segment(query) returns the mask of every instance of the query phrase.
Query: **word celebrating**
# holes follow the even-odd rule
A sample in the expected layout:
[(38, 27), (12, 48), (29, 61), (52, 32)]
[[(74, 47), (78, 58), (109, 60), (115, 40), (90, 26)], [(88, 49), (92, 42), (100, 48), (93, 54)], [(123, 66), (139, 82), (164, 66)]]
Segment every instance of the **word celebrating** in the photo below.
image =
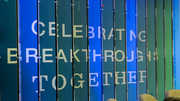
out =
[[(103, 35), (103, 39), (106, 40), (110, 40), (112, 38), (113, 40), (113, 28), (110, 28), (110, 32), (106, 32), (106, 29), (102, 28), (103, 27), (98, 26), (98, 28), (94, 28), (93, 26), (89, 26), (88, 28), (89, 32), (89, 39), (96, 38), (94, 37), (99, 38), (101, 38), (101, 34)], [(80, 25), (73, 25), (73, 37), (76, 38), (87, 38), (87, 33), (86, 35), (87, 30), (86, 32), (87, 26), (85, 25), (86, 26)], [(137, 35), (132, 31), (134, 30), (130, 30), (130, 32), (128, 32), (130, 35), (130, 39), (128, 40), (133, 41), (133, 38), (136, 39), (138, 34), (138, 39), (143, 42), (147, 41), (146, 40), (146, 31), (140, 31)], [(58, 24), (58, 31), (60, 31), (60, 35), (58, 32), (59, 35), (57, 36), (62, 35), (59, 37), (70, 37), (68, 38), (72, 37), (71, 33), (66, 33), (67, 30), (71, 30), (71, 28), (66, 29), (65, 24), (62, 24), (60, 27)], [(55, 36), (55, 22), (49, 22), (48, 31), (49, 29), (49, 36)], [(115, 38), (115, 40), (122, 40), (122, 36), (125, 35), (125, 29), (115, 29), (115, 35), (116, 33), (118, 38)], [(42, 36), (46, 33), (46, 31), (42, 29), (44, 28), (42, 27), (46, 27), (44, 23), (43, 22), (39, 22), (39, 23), (41, 27), (39, 35)], [(37, 24), (37, 20), (36, 20), (32, 23), (31, 28), (32, 32), (37, 35), (36, 27), (37, 28), (35, 25)]]

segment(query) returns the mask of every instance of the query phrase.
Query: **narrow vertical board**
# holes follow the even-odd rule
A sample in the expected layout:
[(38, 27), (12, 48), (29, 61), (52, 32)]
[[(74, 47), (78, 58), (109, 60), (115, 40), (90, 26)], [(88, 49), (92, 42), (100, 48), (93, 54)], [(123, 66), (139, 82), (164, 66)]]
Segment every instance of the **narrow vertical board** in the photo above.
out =
[(146, 1), (144, 0), (137, 0), (137, 16), (138, 14), (137, 19), (137, 34), (138, 32), (137, 36), (138, 40), (137, 38), (138, 55), (138, 81), (137, 80), (138, 84), (138, 97), (142, 94), (146, 94), (147, 89), (146, 76), (146, 65), (147, 67), (146, 62), (146, 21), (145, 17), (146, 13)]
[[(58, 87), (59, 92), (58, 97), (59, 97), (59, 101), (72, 101), (73, 99), (73, 91), (71, 83), (71, 79), (73, 74), (72, 73), (72, 31), (71, 8), (71, 0), (58, 0), (57, 12), (57, 16), (58, 32), (58, 52), (58, 71), (59, 75), (58, 80), (59, 85), (58, 83), (59, 89)], [(63, 79), (64, 76), (67, 79)]]
[[(20, 33), (19, 35), (20, 55), (22, 58), (20, 61), (20, 65), (21, 65), (20, 69), (21, 79), (21, 89), (20, 91), (22, 95), (21, 100), (24, 101), (38, 101), (38, 80), (37, 75), (38, 71), (38, 66), (37, 61), (38, 61), (37, 57), (37, 0), (19, 0), (19, 33)], [(32, 23), (35, 22), (36, 22), (36, 23)]]
[(103, 2), (102, 2), (104, 6), (103, 9), (103, 28), (102, 32), (103, 38), (102, 36), (103, 40), (103, 58), (104, 56), (103, 63), (103, 89), (104, 99), (105, 101), (110, 98), (114, 98), (114, 89), (115, 91), (114, 83), (115, 85), (114, 78), (114, 58), (113, 56), (114, 52), (113, 48), (114, 46), (113, 25), (113, 0), (103, 0)]
[(128, 100), (131, 101), (135, 101), (137, 98), (137, 70), (136, 72), (137, 68), (137, 58), (136, 60), (137, 54), (137, 39), (133, 36), (136, 36), (137, 35), (136, 30), (137, 32), (136, 27), (136, 0), (127, 0), (126, 3), (126, 12), (127, 10), (126, 19), (126, 35), (127, 47), (126, 45), (127, 51), (127, 72), (128, 72), (127, 76), (128, 88)]
[(102, 101), (102, 68), (102, 62), (101, 64), (102, 58), (101, 60), (102, 52), (101, 48), (102, 43), (101, 26), (101, 10), (100, 12), (101, 6), (101, 1), (99, 0), (89, 0), (89, 48), (90, 54), (89, 52), (90, 58), (89, 64), (90, 70), (90, 74), (89, 78), (90, 86), (90, 101)]
[(8, 2), (3, 0), (1, 0), (0, 3), (0, 14), (1, 12), (0, 19), (0, 101), (18, 101), (18, 81), (17, 60), (17, 24), (16, 7), (16, 0), (12, 0)]
[(163, 17), (163, 11), (164, 13), (163, 6), (163, 0), (156, 0), (156, 41), (157, 57), (157, 97), (158, 101), (162, 101), (164, 99), (165, 89), (165, 83), (164, 79), (165, 81), (164, 68), (164, 29), (163, 29), (164, 27), (163, 22), (164, 24)]
[(165, 90), (167, 91), (173, 89), (173, 74), (172, 69), (173, 71), (172, 66), (172, 18), (171, 20), (172, 16), (172, 0), (164, 0), (165, 16), (165, 31), (164, 29), (165, 33), (165, 85), (166, 89)]
[(155, 18), (154, 20), (155, 16), (155, 0), (146, 0), (147, 8), (146, 28), (148, 29), (146, 29), (147, 37), (147, 77), (148, 93), (152, 95), (152, 96), (156, 98), (156, 70), (155, 55)]
[(180, 42), (179, 37), (180, 37), (179, 33), (180, 25), (180, 19), (179, 21), (180, 14), (179, 16), (180, 12), (179, 14), (180, 10), (180, 4), (179, 0), (173, 0), (173, 48), (174, 46), (173, 50), (174, 58), (173, 62), (174, 61), (173, 65), (174, 67), (173, 66), (174, 70), (174, 88), (176, 89), (180, 89), (180, 72), (179, 74), (180, 68), (179, 69), (180, 65), (180, 61), (179, 63), (180, 58), (180, 54), (179, 49), (180, 51), (180, 44), (179, 46)]
[(124, 68), (126, 68), (125, 64), (126, 66), (125, 60), (126, 58), (125, 53), (126, 43), (125, 34), (126, 36), (125, 29), (125, 0), (115, 0), (115, 12), (116, 10), (115, 15), (115, 40), (116, 38), (115, 43), (115, 60), (116, 64), (115, 65), (116, 69), (116, 73), (115, 77), (116, 77), (115, 81), (116, 85), (116, 99), (119, 101), (125, 101), (126, 99), (126, 80), (125, 82), (126, 78), (125, 76), (126, 74), (126, 69)]
[(74, 86), (75, 100), (80, 101), (88, 100), (88, 78), (87, 78), (89, 74), (87, 72), (88, 67), (87, 62), (87, 33), (86, 29), (87, 21), (86, 0), (74, 0), (74, 5), (75, 3), (74, 10), (74, 17), (73, 34), (74, 43), (73, 41), (74, 48), (73, 51), (74, 49), (73, 55), (74, 53), (74, 78)]
[[(39, 39), (40, 45), (40, 70), (41, 80), (42, 86), (40, 90), (41, 92), (41, 100), (44, 101), (54, 101), (56, 100), (56, 96), (55, 85), (56, 84), (54, 79), (55, 79), (56, 72), (55, 55), (55, 18), (55, 7), (54, 0), (41, 0), (41, 1), (39, 4), (39, 33), (40, 41)], [(50, 92), (52, 93), (49, 93)]]

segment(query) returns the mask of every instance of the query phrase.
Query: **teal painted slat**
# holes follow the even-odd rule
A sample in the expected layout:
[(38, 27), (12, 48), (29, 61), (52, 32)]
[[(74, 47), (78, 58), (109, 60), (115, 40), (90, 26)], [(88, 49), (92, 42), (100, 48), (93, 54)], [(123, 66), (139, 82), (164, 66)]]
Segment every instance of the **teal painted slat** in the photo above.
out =
[[(58, 85), (60, 89), (59, 88), (58, 96), (60, 101), (72, 101), (73, 99), (73, 90), (71, 84), (71, 79), (73, 74), (72, 73), (72, 38), (72, 30), (71, 11), (71, 0), (58, 0), (57, 12), (57, 16), (58, 32), (58, 59), (58, 66), (59, 80), (58, 78), (59, 85)], [(65, 77), (66, 79), (66, 85), (65, 82), (62, 77)], [(62, 86), (65, 85), (64, 87)]]
[(16, 7), (16, 0), (12, 0), (8, 2), (7, 1), (9, 0), (1, 0), (0, 3), (0, 14), (1, 12), (0, 19), (0, 58), (0, 101), (18, 101), (18, 83), (17, 58), (17, 22)]
[[(40, 74), (42, 77), (42, 81), (41, 96), (41, 100), (44, 101), (56, 100), (56, 91), (54, 87), (55, 81), (52, 80), (55, 78), (56, 72), (56, 59), (55, 50), (56, 52), (55, 45), (55, 9), (54, 0), (41, 0), (41, 1), (39, 4), (39, 30), (40, 36), (39, 40), (40, 46), (40, 57), (41, 55), (40, 62)], [(52, 93), (49, 93), (50, 92)]]
[(116, 76), (115, 80), (116, 86), (116, 99), (119, 101), (125, 101), (126, 99), (126, 80), (125, 82), (126, 78), (126, 68), (125, 70), (126, 66), (126, 61), (124, 60), (126, 60), (125, 56), (126, 50), (125, 52), (126, 45), (125, 47), (126, 43), (125, 34), (126, 36), (125, 29), (125, 0), (115, 0), (115, 12), (116, 10), (115, 15), (115, 40), (116, 38), (115, 43), (115, 63), (116, 61), (115, 65), (116, 73), (115, 77)]
[(110, 98), (114, 98), (115, 95), (114, 94), (115, 87), (114, 84), (115, 86), (114, 77), (114, 57), (113, 59), (114, 55), (113, 56), (114, 52), (114, 49), (113, 51), (114, 46), (113, 27), (113, 0), (103, 0), (103, 6), (104, 4), (103, 11), (103, 30), (104, 28), (103, 37), (103, 58), (104, 56), (103, 63), (103, 86), (104, 100), (106, 100)]
[(137, 19), (137, 39), (138, 55), (138, 81), (137, 80), (138, 84), (138, 98), (140, 94), (145, 94), (147, 93), (147, 89), (146, 84), (147, 86), (146, 77), (146, 70), (147, 72), (146, 67), (147, 67), (146, 64), (146, 16), (145, 18), (146, 14), (146, 0), (137, 0), (137, 16), (138, 14)]
[[(74, 10), (74, 17), (73, 34), (73, 38), (74, 52), (74, 71), (75, 75), (74, 84), (75, 88), (74, 89), (74, 94), (75, 100), (80, 101), (84, 101), (84, 100), (88, 101), (88, 76), (89, 74), (87, 73), (88, 69), (87, 52), (87, 13), (86, 4), (86, 0), (74, 0), (74, 5), (75, 3)], [(80, 86), (82, 81), (83, 85), (84, 86)]]

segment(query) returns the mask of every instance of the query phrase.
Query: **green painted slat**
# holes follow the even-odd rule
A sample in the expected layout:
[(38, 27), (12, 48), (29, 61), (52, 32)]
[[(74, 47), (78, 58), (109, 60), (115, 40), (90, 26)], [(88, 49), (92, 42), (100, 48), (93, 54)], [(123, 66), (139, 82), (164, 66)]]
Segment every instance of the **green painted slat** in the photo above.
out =
[(12, 0), (8, 2), (6, 2), (7, 0), (4, 3), (4, 0), (0, 0), (0, 14), (1, 12), (0, 19), (0, 101), (18, 101), (18, 83), (17, 74), (18, 76), (17, 69), (17, 27), (16, 4), (16, 0)]
[[(74, 24), (73, 33), (74, 43), (73, 41), (74, 49), (74, 67), (74, 71), (75, 75), (74, 84), (76, 87), (74, 88), (75, 100), (78, 101), (88, 101), (88, 76), (89, 74), (87, 73), (88, 69), (87, 52), (87, 25), (87, 13), (86, 4), (86, 0), (74, 0), (74, 5), (75, 3), (74, 10)], [(77, 58), (75, 57), (76, 55), (77, 57)], [(78, 75), (80, 76), (77, 76)]]
[(173, 89), (173, 79), (172, 64), (172, 24), (171, 20), (172, 12), (171, 13), (172, 7), (172, 0), (164, 0), (165, 16), (165, 24), (164, 22), (165, 26), (165, 78), (166, 76), (165, 81), (166, 91)]
[(163, 101), (165, 92), (165, 82), (164, 67), (164, 32), (163, 29), (164, 31), (163, 27), (164, 29), (163, 21), (163, 11), (164, 13), (163, 6), (163, 0), (156, 0), (156, 40), (157, 56), (157, 97), (158, 101)]
[(114, 60), (113, 56), (114, 52), (113, 47), (114, 47), (113, 34), (113, 0), (103, 0), (103, 6), (104, 4), (103, 11), (103, 26), (104, 30), (103, 43), (103, 58), (104, 56), (103, 65), (103, 71), (104, 75), (103, 76), (104, 80), (103, 78), (103, 86), (104, 100), (106, 100), (110, 98), (114, 98), (114, 88), (115, 90), (114, 83), (115, 85), (114, 80)]
[(146, 25), (147, 29), (146, 28), (147, 32), (147, 75), (148, 77), (147, 76), (148, 93), (155, 97), (156, 99), (156, 71), (155, 58), (155, 54), (154, 56), (155, 52), (155, 19), (154, 21), (155, 13), (155, 0), (146, 0), (147, 10), (147, 17), (146, 22), (147, 20), (146, 24), (147, 23)]
[(126, 57), (125, 52), (126, 45), (125, 42), (126, 44), (125, 35), (126, 37), (125, 32), (125, 0), (115, 0), (115, 30), (115, 60), (116, 64), (115, 62), (116, 76), (115, 74), (116, 78), (115, 80), (116, 86), (116, 99), (119, 101), (126, 101), (126, 80), (125, 82), (126, 76), (125, 78), (126, 73), (126, 69), (124, 68), (126, 68), (125, 64), (126, 66), (125, 55)]
[[(58, 72), (60, 75), (59, 80), (58, 78), (59, 85), (58, 85), (60, 89), (58, 93), (59, 97), (59, 101), (73, 101), (73, 90), (71, 85), (72, 71), (72, 36), (72, 32), (71, 11), (71, 0), (58, 0), (57, 12), (57, 16), (58, 32), (58, 59)], [(63, 75), (66, 79), (66, 83), (67, 84), (64, 84), (65, 81), (63, 81)], [(63, 89), (63, 84), (65, 85), (64, 87)]]
[(138, 35), (137, 33), (138, 37), (137, 35), (138, 40), (137, 38), (138, 55), (138, 74), (137, 72), (138, 78), (138, 95), (143, 94), (145, 94), (147, 90), (146, 84), (147, 86), (146, 79), (146, 18), (145, 20), (146, 10), (145, 12), (146, 8), (146, 6), (145, 2), (146, 4), (145, 0), (137, 0), (137, 16), (138, 14), (137, 19), (137, 31)]

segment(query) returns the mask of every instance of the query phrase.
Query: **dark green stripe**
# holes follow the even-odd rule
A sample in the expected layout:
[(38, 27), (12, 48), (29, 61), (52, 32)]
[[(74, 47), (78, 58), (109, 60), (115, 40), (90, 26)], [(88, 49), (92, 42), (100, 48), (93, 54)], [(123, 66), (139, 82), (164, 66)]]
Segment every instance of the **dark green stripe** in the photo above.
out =
[(164, 28), (163, 23), (163, 0), (156, 0), (156, 40), (157, 56), (157, 97), (158, 101), (163, 101), (165, 92), (165, 87), (164, 83), (165, 85), (164, 79), (165, 81), (164, 72), (164, 35), (163, 26)]
[(172, 14), (171, 10), (172, 6), (171, 4), (172, 0), (166, 0), (164, 1), (165, 11), (165, 73), (166, 77), (165, 79), (166, 91), (171, 90), (173, 87), (173, 79), (172, 81), (173, 77), (171, 76), (173, 76), (172, 73), (173, 75), (172, 68), (172, 27), (171, 18)]

